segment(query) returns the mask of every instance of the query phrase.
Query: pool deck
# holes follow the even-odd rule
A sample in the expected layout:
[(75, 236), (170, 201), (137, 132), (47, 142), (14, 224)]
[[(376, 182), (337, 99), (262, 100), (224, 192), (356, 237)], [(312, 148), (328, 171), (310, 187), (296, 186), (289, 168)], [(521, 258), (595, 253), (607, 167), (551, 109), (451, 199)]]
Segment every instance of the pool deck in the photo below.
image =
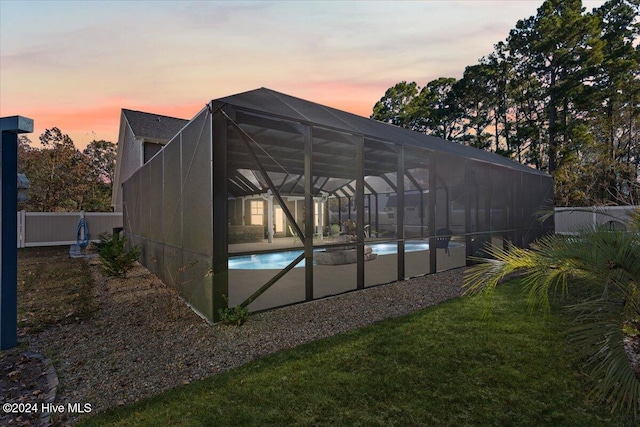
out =
[[(240, 253), (258, 252), (260, 251), (286, 249), (299, 250), (305, 248), (300, 239), (292, 237), (282, 237), (278, 238), (274, 238), (271, 244), (266, 238), (260, 242), (243, 243), (229, 244), (229, 254)], [(314, 245), (319, 246), (335, 243), (331, 238), (327, 237), (320, 239), (317, 236), (314, 240)], [(394, 239), (376, 239), (374, 240), (366, 240), (364, 244), (370, 244), (388, 242), (394, 241)], [(415, 241), (414, 239), (409, 241)], [(348, 243), (343, 244), (348, 245)]]
[(238, 253), (260, 251), (275, 249), (273, 250), (282, 249), (302, 249), (305, 247), (299, 239), (292, 237), (284, 237), (280, 238), (274, 238), (272, 243), (269, 243), (267, 238), (260, 242), (243, 243), (229, 244), (229, 254)]
[[(305, 270), (301, 268), (294, 268), (284, 276), (248, 307), (251, 312), (304, 301), (305, 297)], [(314, 265), (314, 298), (337, 294), (356, 289), (357, 264), (346, 264), (344, 265)], [(232, 269), (229, 272), (229, 305), (239, 304), (278, 273), (280, 269), (260, 269), (256, 270)], [(365, 262), (365, 287), (397, 281), (397, 254), (381, 255), (375, 260)], [(407, 278), (430, 273), (429, 250), (409, 252), (405, 254), (405, 274)], [(465, 265), (465, 247), (462, 245), (450, 248), (447, 254), (444, 249), (437, 249), (437, 271), (444, 271)]]

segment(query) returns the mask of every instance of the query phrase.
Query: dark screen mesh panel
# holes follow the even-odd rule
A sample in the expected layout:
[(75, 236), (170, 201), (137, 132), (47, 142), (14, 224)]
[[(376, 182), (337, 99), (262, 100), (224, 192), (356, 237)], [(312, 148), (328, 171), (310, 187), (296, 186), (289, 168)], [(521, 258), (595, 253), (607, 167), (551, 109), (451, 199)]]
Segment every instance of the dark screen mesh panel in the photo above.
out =
[(140, 181), (139, 183), (140, 189), (139, 198), (139, 206), (138, 210), (139, 214), (139, 224), (140, 236), (145, 239), (149, 239), (150, 235), (150, 214), (151, 216), (150, 207), (150, 179), (149, 174), (150, 168), (143, 168), (138, 171)]
[(405, 248), (405, 277), (411, 277), (429, 273), (431, 269), (430, 249), (428, 237), (434, 232), (429, 229), (429, 197), (431, 189), (430, 182), (430, 160), (432, 153), (426, 150), (409, 147), (404, 148), (404, 222)]
[(193, 307), (206, 317), (212, 319), (213, 315), (212, 275), (210, 273), (212, 266), (211, 257), (212, 256), (184, 249), (182, 253), (182, 266), (177, 270), (176, 277), (176, 284), (181, 293)]
[(494, 184), (491, 189), (490, 204), (491, 204), (490, 221), (491, 230), (494, 234), (498, 234), (502, 235), (509, 232), (511, 228), (511, 208), (512, 186), (508, 179), (508, 172), (502, 168), (495, 166), (491, 166), (491, 180)]
[[(248, 255), (233, 256), (229, 258), (229, 305), (234, 306), (240, 304), (246, 300), (264, 284), (268, 282), (286, 266), (288, 262), (300, 254), (301, 250), (285, 251), (256, 256)], [(288, 272), (254, 301), (247, 308), (252, 312), (305, 301), (305, 264), (304, 259), (294, 268)]]
[(183, 247), (194, 253), (212, 256), (212, 169), (211, 136), (211, 115), (205, 110), (198, 118), (193, 120), (182, 130), (182, 165), (181, 169), (182, 187), (182, 211), (183, 222), (182, 227)]
[(163, 242), (163, 218), (164, 214), (163, 205), (163, 188), (162, 183), (164, 171), (163, 170), (163, 158), (164, 152), (161, 153), (150, 161), (148, 166), (149, 170), (149, 190), (150, 210), (149, 239), (158, 242)]
[(301, 121), (306, 121), (305, 117), (301, 115), (281, 100), (268, 90), (259, 89), (220, 99), (218, 101), (231, 104), (235, 106), (242, 107), (250, 110), (263, 111)]
[(182, 243), (182, 219), (181, 168), (181, 139), (179, 136), (166, 146), (163, 153), (163, 168), (164, 172), (163, 181), (163, 239), (164, 243), (177, 247), (181, 247)]
[(305, 117), (308, 121), (349, 131), (360, 133), (358, 129), (352, 126), (354, 125), (353, 120), (347, 120), (343, 112), (326, 107), (296, 98), (292, 97), (285, 97), (280, 95), (279, 98), (285, 103), (293, 108), (301, 115)]
[[(351, 235), (355, 235), (355, 227), (348, 228), (348, 224), (356, 224), (356, 172), (355, 163), (357, 147), (357, 137), (344, 133), (339, 133), (320, 128), (312, 128), (312, 166), (313, 174), (311, 195), (314, 199), (314, 233), (316, 237), (314, 245), (325, 245), (325, 237), (332, 237), (332, 225), (335, 233), (335, 228), (339, 227), (342, 232)], [(336, 199), (340, 198), (339, 207)], [(329, 202), (330, 198), (335, 201)]]
[(144, 162), (145, 164), (163, 148), (163, 144), (145, 142), (144, 145)]
[(512, 197), (512, 220), (513, 230), (511, 240), (511, 242), (517, 246), (523, 246), (524, 203), (523, 201), (525, 196), (522, 190), (522, 178), (523, 172), (511, 170), (508, 172), (509, 180), (509, 184), (513, 190)]
[[(407, 277), (464, 266), (467, 255), (481, 255), (486, 244), (502, 245), (505, 240), (520, 246), (529, 244), (545, 232), (553, 229), (553, 222), (538, 223), (534, 213), (541, 208), (552, 208), (553, 182), (549, 176), (501, 156), (379, 122), (262, 88), (211, 102), (215, 117), (205, 108), (157, 155), (160, 145), (144, 145), (144, 162), (154, 158), (123, 184), (126, 234), (143, 247), (142, 261), (168, 283), (176, 285), (193, 307), (211, 319), (226, 295), (231, 305), (239, 304), (267, 284), (268, 289), (248, 306), (251, 311), (279, 306), (397, 280), (399, 275)], [(313, 265), (293, 264), (305, 253), (310, 258), (313, 249)], [(214, 187), (227, 194), (214, 194)]]
[(465, 236), (466, 230), (467, 189), (467, 163), (463, 158), (437, 152), (432, 155), (433, 161), (435, 183), (430, 190), (435, 192), (435, 232), (431, 235), (435, 238), (436, 254), (436, 271), (442, 271), (466, 265), (466, 240)]
[(398, 169), (398, 146), (371, 139), (364, 139), (364, 155), (365, 207), (369, 209), (365, 212), (366, 228), (365, 239), (372, 255), (365, 255), (365, 286), (391, 282), (398, 279), (398, 257), (397, 253), (398, 245), (398, 195), (397, 191), (398, 183), (397, 173)]
[[(463, 159), (455, 156), (446, 155), (439, 153), (434, 153), (435, 175), (436, 180), (434, 188), (436, 195), (436, 230), (443, 228), (449, 229), (455, 234), (461, 234), (465, 232), (465, 214), (464, 216), (466, 201), (466, 165)], [(483, 187), (483, 182), (481, 181), (480, 187)]]
[(312, 122), (321, 126), (335, 127), (350, 132), (360, 133), (365, 136), (389, 142), (422, 147), (445, 153), (456, 155), (469, 159), (476, 159), (486, 163), (498, 165), (518, 170), (541, 174), (530, 168), (493, 153), (459, 144), (452, 143), (444, 140), (366, 118), (320, 105), (312, 102), (263, 88), (228, 97), (222, 98), (216, 101), (248, 109), (267, 112), (273, 114), (304, 122)]
[(405, 238), (425, 238), (429, 236), (429, 193), (430, 189), (429, 182), (429, 151), (406, 147), (404, 151), (404, 186), (405, 192), (404, 201), (405, 207), (404, 228)]
[(488, 232), (491, 228), (491, 199), (492, 191), (491, 166), (487, 164), (479, 162), (472, 162), (470, 171), (471, 175), (469, 191), (473, 194), (473, 202), (470, 206), (474, 232)]
[(369, 240), (380, 239), (384, 240), (395, 239), (397, 235), (397, 190), (398, 146), (370, 139), (364, 139), (364, 174), (366, 201), (366, 206), (370, 208), (365, 217), (368, 223), (368, 228), (365, 237)]
[[(313, 236), (306, 236), (312, 238), (314, 247), (322, 247), (328, 245), (341, 245), (317, 250), (314, 254), (313, 278), (314, 282), (313, 297), (317, 298), (356, 289), (357, 276), (357, 246), (364, 244), (357, 239), (357, 229), (363, 224), (357, 224), (357, 188), (356, 161), (359, 138), (348, 133), (334, 131), (326, 128), (312, 127), (312, 168), (313, 174), (310, 195), (313, 199)], [(337, 198), (341, 199), (341, 204), (337, 203)]]
[(142, 190), (140, 187), (140, 173), (138, 171), (129, 178), (125, 183), (127, 200), (126, 206), (123, 202), (123, 207), (126, 213), (125, 229), (130, 231), (131, 235), (139, 237), (141, 233), (140, 204), (140, 194)]
[[(240, 304), (266, 284), (271, 284), (257, 299), (247, 306), (250, 311), (263, 310), (303, 301), (305, 297), (305, 276), (304, 261), (275, 281), (274, 277), (302, 253), (303, 240), (300, 235), (304, 227), (305, 170), (304, 135), (306, 128), (294, 122), (237, 111), (234, 122), (227, 125), (228, 174), (228, 251), (231, 255), (228, 262), (229, 292), (229, 305)], [(250, 255), (256, 252), (264, 252), (258, 255)]]
[(532, 174), (522, 174), (522, 184), (524, 212), (523, 225), (523, 237), (525, 245), (528, 245), (536, 239), (541, 233), (541, 224), (538, 219), (537, 213), (541, 203), (543, 194), (543, 190), (541, 184), (540, 176)]
[[(544, 201), (540, 210), (546, 213), (550, 213), (554, 211), (554, 192), (553, 181), (550, 177), (542, 176), (540, 177), (541, 183), (541, 196)], [(554, 215), (547, 215), (547, 217), (542, 224), (542, 228), (541, 232), (544, 234), (553, 233), (555, 230)]]
[(235, 116), (235, 123), (230, 123), (227, 130), (228, 166), (228, 183), (229, 253), (237, 253), (260, 250), (275, 250), (281, 248), (297, 248), (302, 246), (302, 240), (299, 235), (303, 228), (305, 191), (304, 186), (304, 135), (305, 127), (293, 122), (246, 113), (238, 112)]

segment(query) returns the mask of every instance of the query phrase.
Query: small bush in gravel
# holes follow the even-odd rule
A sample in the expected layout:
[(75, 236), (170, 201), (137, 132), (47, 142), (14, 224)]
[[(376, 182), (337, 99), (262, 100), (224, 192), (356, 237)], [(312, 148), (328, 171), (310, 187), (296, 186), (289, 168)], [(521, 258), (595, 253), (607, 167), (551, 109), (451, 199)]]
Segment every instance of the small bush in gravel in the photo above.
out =
[[(248, 309), (239, 305), (235, 305), (237, 306), (226, 308), (222, 308), (218, 310), (220, 321), (224, 324), (231, 325), (235, 325), (239, 326), (245, 323), (248, 317)], [(224, 299), (228, 302), (227, 298)]]
[(125, 236), (121, 237), (119, 233), (112, 234), (106, 233), (99, 234), (99, 242), (97, 245), (99, 256), (101, 269), (108, 277), (125, 277), (127, 271), (131, 269), (141, 254), (140, 248), (136, 245), (127, 251), (127, 240)]

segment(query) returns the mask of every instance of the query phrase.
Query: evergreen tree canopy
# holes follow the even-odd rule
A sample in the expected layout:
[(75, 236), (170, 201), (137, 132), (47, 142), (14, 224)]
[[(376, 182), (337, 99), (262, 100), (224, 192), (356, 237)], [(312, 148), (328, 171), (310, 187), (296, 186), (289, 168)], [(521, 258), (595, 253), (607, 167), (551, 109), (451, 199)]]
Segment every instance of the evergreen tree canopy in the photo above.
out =
[(584, 206), (602, 204), (640, 204), (640, 0), (611, 0), (587, 13), (580, 0), (546, 0), (535, 15), (518, 21), (505, 39), (495, 44), (493, 52), (466, 68), (461, 79), (442, 77), (430, 81), (423, 87), (402, 82), (389, 89), (374, 108), (372, 118), (475, 147), (496, 152), (553, 175), (556, 185), (555, 204), (567, 206)]

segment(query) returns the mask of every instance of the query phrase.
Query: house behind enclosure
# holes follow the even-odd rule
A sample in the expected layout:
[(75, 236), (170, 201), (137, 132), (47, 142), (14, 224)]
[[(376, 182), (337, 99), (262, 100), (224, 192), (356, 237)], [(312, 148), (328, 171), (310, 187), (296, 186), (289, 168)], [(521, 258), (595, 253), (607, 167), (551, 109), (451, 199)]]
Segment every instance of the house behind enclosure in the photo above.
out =
[(167, 283), (176, 287), (194, 309), (209, 319), (218, 319), (218, 309), (239, 304), (256, 311), (305, 301), (406, 278), (465, 266), (467, 257), (480, 254), (486, 243), (502, 246), (506, 242), (523, 247), (546, 232), (553, 232), (553, 218), (539, 224), (534, 215), (540, 208), (552, 209), (553, 183), (550, 176), (495, 154), (439, 139), (262, 88), (212, 101), (189, 122), (162, 116), (155, 123), (149, 115), (138, 116), (151, 128), (165, 121), (175, 123), (175, 133), (161, 150), (145, 157), (145, 145), (154, 141), (138, 138), (133, 112), (123, 111), (118, 156), (119, 179), (122, 201), (125, 231), (130, 240), (142, 248), (141, 263)]
[(115, 212), (122, 212), (122, 201), (121, 184), (125, 181), (154, 155), (187, 124), (188, 120), (126, 109), (122, 109), (121, 113), (115, 174), (112, 195), (112, 206)]

